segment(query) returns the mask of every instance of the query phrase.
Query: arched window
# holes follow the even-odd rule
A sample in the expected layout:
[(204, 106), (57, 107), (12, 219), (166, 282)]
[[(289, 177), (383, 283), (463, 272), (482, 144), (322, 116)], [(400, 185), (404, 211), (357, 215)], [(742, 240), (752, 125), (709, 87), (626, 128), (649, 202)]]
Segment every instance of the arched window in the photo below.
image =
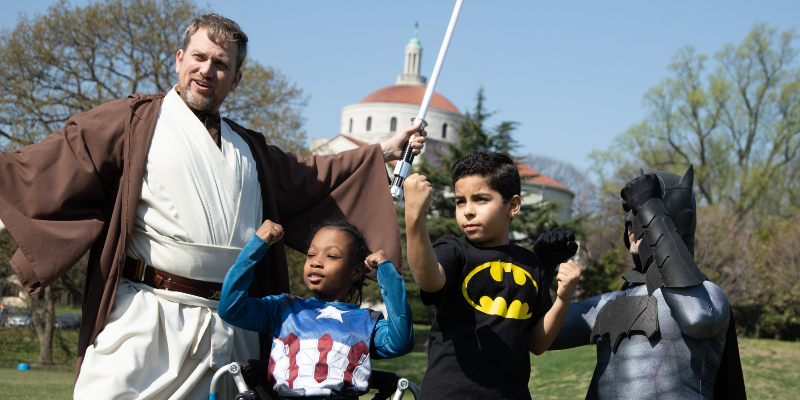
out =
[(351, 118), (350, 117), (349, 124), (349, 128), (348, 132), (352, 132), (353, 123), (353, 119)]
[(397, 121), (396, 117), (392, 117), (390, 123), (390, 132), (395, 132), (397, 127)]
[(371, 125), (372, 121), (371, 117), (368, 117), (367, 120), (366, 127), (366, 131), (370, 131), (371, 129)]
[(446, 138), (447, 132), (447, 125), (445, 122), (442, 127), (442, 137), (443, 139)]

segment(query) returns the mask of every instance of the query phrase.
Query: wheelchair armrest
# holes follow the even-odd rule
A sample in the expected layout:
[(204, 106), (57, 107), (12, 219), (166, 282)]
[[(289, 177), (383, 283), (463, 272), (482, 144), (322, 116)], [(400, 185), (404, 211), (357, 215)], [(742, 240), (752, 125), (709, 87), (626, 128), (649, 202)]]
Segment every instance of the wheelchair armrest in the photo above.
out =
[(371, 374), (371, 388), (380, 391), (387, 390), (392, 392), (396, 390), (397, 386), (397, 383), (400, 378), (397, 374), (389, 372), (381, 371), (377, 371), (373, 370)]

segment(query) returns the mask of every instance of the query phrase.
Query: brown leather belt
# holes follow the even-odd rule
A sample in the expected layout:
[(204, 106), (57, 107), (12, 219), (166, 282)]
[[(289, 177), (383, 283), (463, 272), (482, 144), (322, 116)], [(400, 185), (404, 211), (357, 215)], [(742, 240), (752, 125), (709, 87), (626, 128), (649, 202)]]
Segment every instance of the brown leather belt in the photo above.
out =
[(192, 279), (183, 277), (166, 272), (145, 264), (143, 261), (127, 257), (123, 271), (123, 277), (132, 281), (142, 283), (157, 289), (163, 289), (176, 291), (204, 298), (215, 300), (219, 300), (222, 287), (221, 283), (210, 282)]

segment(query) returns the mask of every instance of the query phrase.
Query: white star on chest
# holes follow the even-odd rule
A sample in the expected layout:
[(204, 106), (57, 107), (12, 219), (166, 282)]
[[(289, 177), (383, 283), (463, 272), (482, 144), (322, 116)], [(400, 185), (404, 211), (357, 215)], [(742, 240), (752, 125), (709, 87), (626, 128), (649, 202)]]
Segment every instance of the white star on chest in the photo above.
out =
[(320, 310), (319, 314), (315, 319), (321, 319), (326, 318), (338, 320), (339, 322), (343, 322), (341, 315), (350, 312), (348, 311), (343, 311), (336, 308), (332, 306), (328, 305), (325, 309)]

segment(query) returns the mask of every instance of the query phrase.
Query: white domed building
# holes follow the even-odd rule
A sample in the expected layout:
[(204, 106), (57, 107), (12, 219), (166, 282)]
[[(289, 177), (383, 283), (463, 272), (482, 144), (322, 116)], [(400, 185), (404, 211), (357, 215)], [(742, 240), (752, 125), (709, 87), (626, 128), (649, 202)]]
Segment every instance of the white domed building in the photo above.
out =
[[(416, 117), (426, 89), (426, 78), (420, 75), (422, 49), (415, 29), (414, 36), (405, 47), (404, 67), (403, 72), (397, 76), (395, 85), (383, 88), (369, 94), (356, 104), (348, 105), (342, 108), (339, 133), (335, 138), (317, 138), (312, 140), (312, 153), (317, 154), (333, 154), (370, 144), (379, 143), (394, 135), (397, 131), (411, 124), (411, 119)], [(446, 144), (458, 142), (457, 126), (464, 118), (456, 106), (440, 93), (434, 92), (425, 119), (428, 123), (425, 149), (446, 149)], [(559, 212), (559, 220), (563, 222), (571, 218), (572, 201), (574, 194), (562, 184), (544, 175), (527, 165), (519, 164), (520, 173), (523, 177), (522, 186), (524, 203), (531, 204), (543, 201), (558, 201), (561, 205)], [(436, 160), (426, 157), (434, 153), (422, 150), (428, 161), (435, 164)], [(387, 172), (392, 175), (394, 167), (394, 161), (387, 166)]]
[[(395, 84), (378, 90), (368, 95), (356, 104), (345, 106), (341, 112), (339, 136), (332, 138), (312, 139), (312, 148), (316, 154), (336, 153), (353, 147), (348, 141), (355, 141), (369, 144), (380, 143), (395, 134), (397, 130), (409, 126), (412, 118), (416, 117), (425, 92), (427, 79), (420, 75), (422, 48), (416, 34), (405, 47), (404, 68), (403, 73), (398, 75)], [(454, 128), (463, 118), (460, 112), (447, 98), (435, 92), (432, 97), (425, 119), (428, 124), (427, 129), (429, 142), (457, 142), (457, 134)], [(433, 147), (437, 147), (437, 143), (431, 143)]]

